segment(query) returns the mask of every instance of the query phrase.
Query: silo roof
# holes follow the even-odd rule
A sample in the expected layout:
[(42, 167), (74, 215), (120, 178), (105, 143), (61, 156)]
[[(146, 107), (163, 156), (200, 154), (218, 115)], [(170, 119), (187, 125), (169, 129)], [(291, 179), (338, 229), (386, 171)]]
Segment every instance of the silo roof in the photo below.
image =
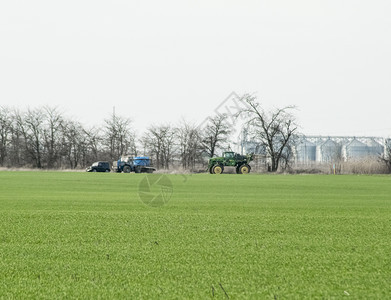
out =
[(348, 147), (366, 147), (366, 145), (358, 140), (357, 139), (353, 139), (350, 143), (347, 144)]
[(367, 144), (368, 146), (373, 147), (380, 147), (378, 148), (382, 147), (382, 145), (374, 140), (372, 138)]
[(332, 146), (332, 147), (336, 146), (336, 142), (332, 141), (334, 140), (329, 139), (325, 141), (322, 145), (323, 146)]
[(316, 146), (315, 144), (311, 142), (306, 139), (302, 140), (298, 145), (299, 146), (311, 146), (315, 147)]

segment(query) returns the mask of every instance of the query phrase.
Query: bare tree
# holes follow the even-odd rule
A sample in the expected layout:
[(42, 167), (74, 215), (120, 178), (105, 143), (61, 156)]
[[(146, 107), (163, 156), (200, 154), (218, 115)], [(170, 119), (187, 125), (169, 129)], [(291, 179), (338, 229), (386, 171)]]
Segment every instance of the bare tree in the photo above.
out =
[(209, 119), (204, 129), (203, 136), (203, 146), (208, 156), (211, 157), (215, 156), (217, 150), (222, 148), (226, 146), (228, 138), (231, 132), (231, 128), (227, 121), (227, 114), (216, 114), (215, 116), (207, 118)]
[(118, 159), (122, 154), (126, 154), (129, 151), (136, 151), (135, 140), (134, 134), (131, 130), (130, 124), (132, 120), (118, 116), (113, 113), (111, 118), (105, 120), (104, 133), (104, 140), (108, 148), (109, 152), (110, 159)]
[(296, 142), (294, 141), (296, 136), (292, 136), (290, 141), (285, 148), (281, 156), (281, 160), (280, 164), (283, 170), (288, 170), (292, 168), (292, 164), (294, 160), (294, 155), (293, 144)]
[(256, 97), (245, 93), (239, 100), (244, 102), (245, 106), (237, 115), (238, 116), (244, 114), (247, 118), (246, 124), (248, 125), (250, 134), (251, 132), (254, 139), (260, 142), (262, 146), (264, 146), (271, 160), (271, 165), (270, 169), (273, 173), (278, 170), (280, 162), (286, 155), (289, 148), (289, 144), (294, 136), (297, 129), (295, 118), (290, 112), (294, 107), (290, 106), (275, 109), (267, 113), (257, 101)]
[(18, 112), (16, 114), (16, 121), (19, 131), (23, 137), (26, 153), (31, 160), (33, 166), (39, 168), (43, 167), (42, 161), (43, 151), (43, 126), (45, 119), (45, 115), (41, 109), (37, 108), (38, 109), (28, 109), (26, 113), (22, 114)]
[(170, 125), (156, 125), (148, 128), (141, 141), (144, 147), (144, 151), (147, 151), (150, 155), (154, 157), (154, 163), (157, 168), (161, 168), (168, 169), (173, 159), (174, 149), (176, 134), (176, 130)]
[(0, 166), (3, 166), (8, 152), (8, 147), (10, 140), (10, 136), (12, 129), (12, 127), (11, 114), (9, 109), (5, 107), (0, 107)]
[(198, 127), (183, 120), (182, 121), (176, 130), (176, 134), (179, 148), (179, 153), (181, 161), (182, 167), (185, 169), (195, 169), (196, 163), (202, 161), (202, 155), (203, 149), (201, 133), (200, 129)]
[(72, 169), (76, 168), (81, 165), (88, 148), (88, 140), (87, 142), (85, 131), (81, 124), (75, 121), (67, 121), (63, 122), (62, 126), (63, 136), (63, 143), (62, 141), (63, 149), (63, 153), (66, 159), (67, 165), (69, 167)]
[(45, 115), (45, 126), (43, 130), (44, 145), (46, 154), (45, 156), (46, 164), (47, 168), (53, 168), (56, 162), (60, 157), (60, 152), (62, 148), (61, 139), (61, 130), (64, 119), (62, 115), (57, 108), (53, 107), (46, 106), (43, 108), (43, 112)]
[(102, 138), (100, 134), (101, 129), (99, 128), (93, 127), (88, 129), (84, 129), (84, 134), (86, 138), (86, 142), (87, 146), (86, 153), (84, 153), (84, 158), (85, 164), (89, 162), (96, 161), (98, 160), (99, 154), (101, 151)]
[(11, 110), (11, 119), (12, 117), (11, 126), (9, 152), (7, 155), (8, 157), (9, 165), (16, 167), (20, 167), (26, 164), (26, 159), (24, 154), (25, 152), (25, 141), (19, 127), (19, 119), (23, 117), (21, 117), (21, 113), (17, 110)]

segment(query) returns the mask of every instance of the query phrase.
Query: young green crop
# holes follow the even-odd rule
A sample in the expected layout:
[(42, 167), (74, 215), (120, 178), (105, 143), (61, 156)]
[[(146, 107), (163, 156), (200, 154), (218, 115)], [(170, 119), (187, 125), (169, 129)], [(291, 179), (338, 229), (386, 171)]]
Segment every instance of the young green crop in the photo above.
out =
[(355, 298), (387, 298), (391, 293), (390, 281), (391, 275), (391, 176), (327, 176), (311, 175), (295, 176), (273, 175), (218, 175), (202, 174), (189, 176), (167, 175), (172, 184), (172, 194), (165, 205), (155, 207), (144, 204), (139, 197), (139, 185), (146, 175), (138, 174), (35, 172), (0, 172), (0, 298), (167, 298), (190, 298), (195, 299), (214, 298), (338, 298), (349, 295)]

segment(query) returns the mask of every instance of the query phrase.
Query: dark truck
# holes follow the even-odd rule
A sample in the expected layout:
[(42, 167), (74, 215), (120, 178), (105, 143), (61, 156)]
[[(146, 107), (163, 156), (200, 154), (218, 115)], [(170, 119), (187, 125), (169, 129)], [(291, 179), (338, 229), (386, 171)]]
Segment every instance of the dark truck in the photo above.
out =
[(95, 162), (90, 166), (86, 168), (86, 172), (110, 172), (110, 166), (109, 162), (101, 161), (97, 162)]

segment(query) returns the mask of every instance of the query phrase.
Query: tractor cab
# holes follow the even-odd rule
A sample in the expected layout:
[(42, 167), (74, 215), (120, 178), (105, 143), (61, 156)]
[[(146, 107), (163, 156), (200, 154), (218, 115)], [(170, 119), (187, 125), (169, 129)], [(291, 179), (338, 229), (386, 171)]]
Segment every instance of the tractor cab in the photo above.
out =
[(223, 154), (224, 162), (225, 166), (235, 166), (236, 164), (236, 153), (234, 152), (224, 152)]
[(233, 152), (224, 152), (223, 155), (224, 158), (227, 159), (234, 159), (235, 157), (235, 153)]

